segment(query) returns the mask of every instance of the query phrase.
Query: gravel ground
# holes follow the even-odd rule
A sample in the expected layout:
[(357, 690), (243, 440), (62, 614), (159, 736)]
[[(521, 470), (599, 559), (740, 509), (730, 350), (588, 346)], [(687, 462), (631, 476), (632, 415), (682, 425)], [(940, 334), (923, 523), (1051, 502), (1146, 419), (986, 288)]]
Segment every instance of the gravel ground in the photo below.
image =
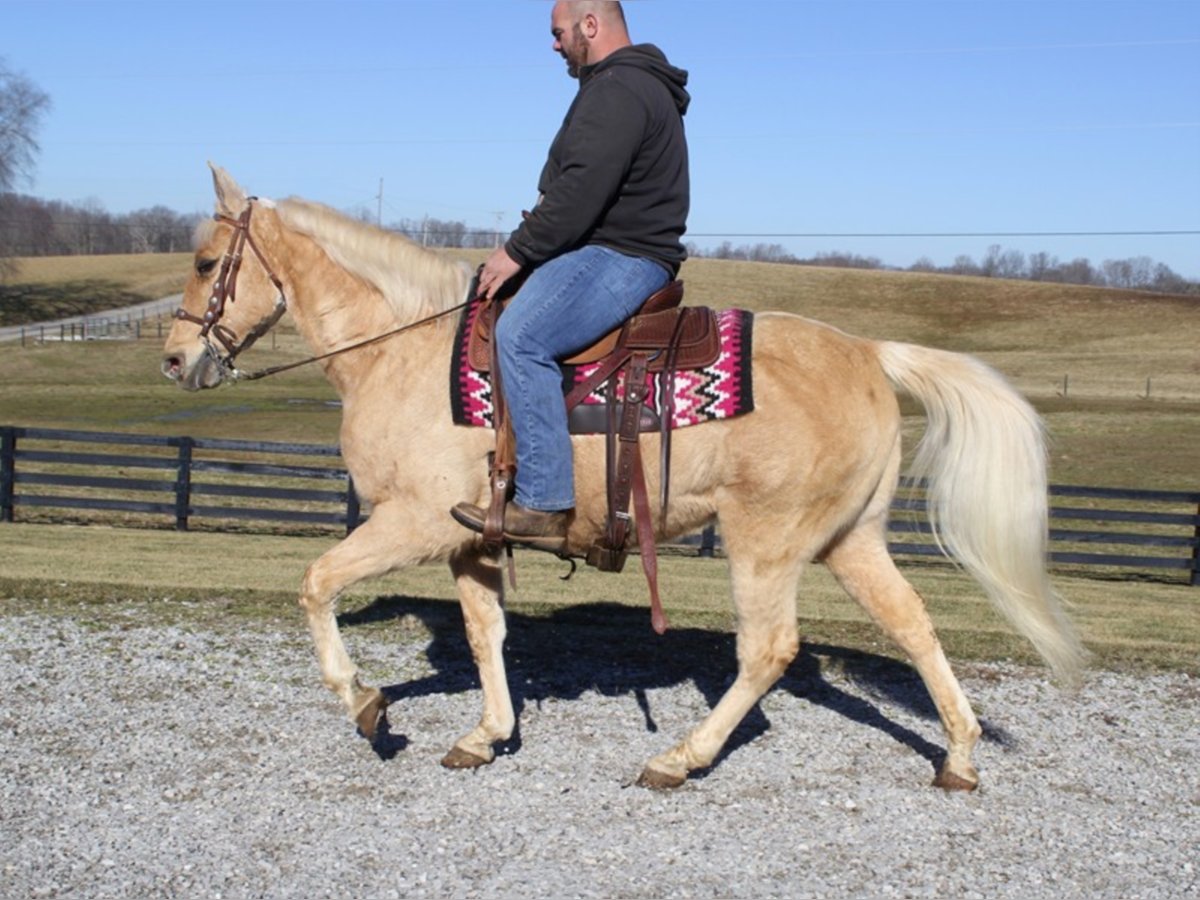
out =
[[(1185, 675), (1134, 676), (1095, 672), (1078, 695), (1062, 696), (1039, 672), (1008, 665), (961, 667), (964, 685), (987, 727), (976, 758), (984, 784), (974, 795), (945, 794), (928, 786), (943, 740), (931, 706), (909, 669), (886, 660), (810, 649), (735, 735), (731, 750), (709, 773), (668, 794), (631, 786), (642, 765), (700, 718), (728, 678), (733, 645), (726, 636), (669, 632), (656, 657), (577, 632), (572, 653), (518, 621), (510, 629), (510, 677), (519, 704), (520, 734), (493, 765), (472, 773), (443, 770), (438, 759), (479, 716), (480, 697), (462, 638), (405, 626), (346, 628), (350, 650), (396, 699), (382, 755), (359, 739), (318, 677), (304, 626), (148, 626), (132, 613), (95, 620), (21, 614), (0, 617), (0, 893), (5, 897), (93, 897), (1076, 897), (1151, 898), (1200, 896), (1199, 684)], [(718, 672), (675, 658), (684, 649)]]

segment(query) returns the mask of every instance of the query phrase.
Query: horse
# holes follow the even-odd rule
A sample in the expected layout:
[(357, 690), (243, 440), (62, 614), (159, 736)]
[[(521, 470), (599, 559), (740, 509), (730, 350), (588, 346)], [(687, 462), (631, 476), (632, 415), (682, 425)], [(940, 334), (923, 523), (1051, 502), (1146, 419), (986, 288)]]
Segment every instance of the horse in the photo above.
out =
[[(948, 746), (932, 783), (947, 790), (973, 790), (980, 782), (971, 756), (982, 729), (941, 647), (923, 599), (898, 570), (886, 544), (886, 524), (901, 473), (900, 392), (919, 400), (928, 419), (909, 476), (925, 479), (930, 517), (941, 545), (977, 580), (995, 606), (1032, 645), (1062, 683), (1077, 682), (1085, 653), (1046, 572), (1048, 524), (1045, 435), (1039, 416), (996, 370), (967, 355), (906, 343), (862, 338), (797, 315), (774, 311), (755, 314), (751, 364), (756, 406), (750, 414), (677, 430), (673, 439), (669, 506), (649, 513), (660, 541), (718, 524), (727, 561), (736, 616), (737, 677), (712, 709), (682, 740), (644, 763), (640, 785), (672, 789), (712, 763), (734, 729), (789, 666), (800, 650), (796, 598), (801, 573), (810, 562), (820, 562), (912, 663), (936, 707)], [(488, 765), (516, 725), (504, 664), (503, 567), (499, 550), (453, 520), (448, 511), (460, 500), (486, 505), (493, 431), (453, 424), (446, 379), (459, 306), (468, 298), (470, 267), (312, 201), (250, 198), (226, 171), (212, 164), (216, 215), (197, 230), (193, 269), (163, 351), (162, 373), (186, 391), (214, 388), (238, 373), (234, 358), (288, 312), (344, 404), (339, 446), (356, 490), (371, 507), (366, 521), (308, 567), (299, 592), (322, 678), (366, 738), (378, 739), (388, 704), (381, 690), (363, 682), (341, 639), (335, 617), (338, 597), (349, 585), (408, 565), (445, 560), (456, 583), (467, 638), (482, 688), (482, 717), (441, 759), (449, 769)], [(566, 554), (581, 555), (606, 526), (604, 435), (573, 437), (578, 504), (568, 531)], [(659, 435), (645, 434), (646, 453), (657, 453)], [(658, 473), (648, 472), (648, 491), (658, 492)]]

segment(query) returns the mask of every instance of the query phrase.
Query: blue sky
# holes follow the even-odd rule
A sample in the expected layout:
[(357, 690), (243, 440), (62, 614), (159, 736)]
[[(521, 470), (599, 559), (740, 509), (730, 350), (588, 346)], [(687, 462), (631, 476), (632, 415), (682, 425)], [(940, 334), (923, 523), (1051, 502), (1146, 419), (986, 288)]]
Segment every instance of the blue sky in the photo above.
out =
[[(1200, 231), (1200, 3), (1189, 0), (947, 0), (943, 2), (629, 0), (625, 7), (634, 40), (656, 43), (689, 74), (693, 105), (687, 117), (693, 175), (689, 239), (700, 245), (778, 243), (797, 255), (846, 250), (905, 267), (924, 255), (943, 266), (962, 253), (981, 259), (990, 244), (1069, 259), (1150, 256), (1188, 277), (1200, 279), (1200, 235), (1002, 236), (996, 233)], [(381, 178), (383, 222), (426, 215), (509, 230), (534, 200), (537, 172), (576, 86), (549, 45), (549, 0), (390, 0), (80, 2), (0, 0), (0, 56), (50, 95), (53, 105), (38, 134), (42, 149), (32, 181), (17, 189), (48, 199), (97, 202), (114, 214), (160, 204), (182, 212), (212, 210), (209, 158), (227, 168), (250, 192), (269, 197), (298, 195), (350, 211), (378, 209)], [(850, 237), (970, 232), (966, 237)]]

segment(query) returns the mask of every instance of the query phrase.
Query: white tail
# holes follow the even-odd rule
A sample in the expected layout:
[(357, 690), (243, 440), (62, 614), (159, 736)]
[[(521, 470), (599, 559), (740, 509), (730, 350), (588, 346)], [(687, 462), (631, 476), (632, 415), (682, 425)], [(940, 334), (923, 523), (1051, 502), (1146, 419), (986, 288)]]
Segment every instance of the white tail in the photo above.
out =
[(1085, 653), (1046, 572), (1048, 527), (1046, 452), (1042, 423), (1036, 412), (995, 370), (968, 356), (907, 344), (883, 342), (878, 345), (880, 361), (890, 381), (923, 403), (929, 423), (917, 451), (912, 475), (927, 480), (929, 516), (939, 543), (979, 581), (998, 610), (1029, 640), (1062, 681), (1076, 683)]

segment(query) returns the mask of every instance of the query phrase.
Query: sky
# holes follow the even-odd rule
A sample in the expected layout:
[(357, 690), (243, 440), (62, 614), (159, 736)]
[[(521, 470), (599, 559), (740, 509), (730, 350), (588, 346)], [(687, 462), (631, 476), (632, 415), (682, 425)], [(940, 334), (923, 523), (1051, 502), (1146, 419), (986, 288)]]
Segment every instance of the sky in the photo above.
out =
[[(691, 107), (686, 117), (693, 192), (687, 239), (708, 250), (720, 244), (778, 244), (799, 257), (846, 251), (904, 268), (923, 257), (942, 267), (963, 253), (981, 261), (990, 246), (1092, 262), (1146, 255), (1188, 278), (1200, 279), (1200, 3), (1189, 0), (762, 0), (629, 0), (625, 7), (633, 41), (654, 43), (690, 75)], [(104, 0), (0, 0), (0, 57), (52, 98), (37, 135), (41, 149), (31, 179), (15, 186), (22, 193), (125, 213), (161, 204), (183, 214), (213, 210), (209, 160), (223, 166), (250, 193), (266, 197), (298, 196), (390, 222), (427, 216), (508, 231), (533, 201), (545, 152), (577, 87), (551, 46), (548, 0), (286, 0), (111, 2)]]

